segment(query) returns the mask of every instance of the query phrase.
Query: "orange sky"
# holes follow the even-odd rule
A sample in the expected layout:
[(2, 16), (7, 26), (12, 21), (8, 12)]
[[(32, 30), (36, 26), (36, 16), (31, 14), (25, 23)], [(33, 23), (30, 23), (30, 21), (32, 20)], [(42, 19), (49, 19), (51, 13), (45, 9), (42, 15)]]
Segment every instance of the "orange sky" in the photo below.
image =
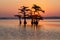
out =
[(42, 14), (41, 15), (46, 17), (47, 16), (60, 16), (60, 0), (0, 0), (0, 17), (14, 17), (12, 16), (18, 13), (18, 8), (23, 5), (26, 6), (30, 7), (34, 4), (38, 4), (37, 5), (41, 6), (42, 9), (46, 11), (45, 14), (40, 13)]

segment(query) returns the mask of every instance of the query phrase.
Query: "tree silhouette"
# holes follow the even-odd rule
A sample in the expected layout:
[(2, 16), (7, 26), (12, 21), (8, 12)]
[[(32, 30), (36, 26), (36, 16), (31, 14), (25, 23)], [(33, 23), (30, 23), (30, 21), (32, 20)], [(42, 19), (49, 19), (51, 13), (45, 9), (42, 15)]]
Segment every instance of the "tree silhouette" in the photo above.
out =
[(46, 11), (42, 10), (42, 8), (41, 7), (36, 5), (35, 3), (32, 7), (35, 11), (34, 10), (34, 15), (36, 11), (38, 14), (39, 15), (41, 16), (39, 12), (40, 11), (44, 13)]
[[(24, 22), (24, 24), (28, 23), (26, 21), (27, 17), (30, 18), (31, 18), (32, 22), (31, 20), (32, 25), (33, 23), (38, 24), (38, 22), (37, 20), (41, 19), (39, 20), (43, 19), (41, 15), (40, 16), (40, 11), (44, 13), (46, 11), (42, 10), (42, 8), (41, 7), (36, 5), (35, 3), (32, 7), (33, 10), (34, 8), (34, 10), (33, 12), (30, 8), (29, 10), (28, 7), (24, 6), (23, 5), (21, 9), (17, 9), (20, 10), (19, 14), (15, 16), (19, 17), (20, 22), (21, 24), (21, 20), (22, 16), (21, 17), (20, 13), (23, 14)], [(31, 12), (27, 14), (26, 13), (26, 12)], [(38, 15), (35, 14), (36, 13), (38, 13)], [(34, 13), (34, 15), (32, 15), (33, 13)], [(29, 16), (29, 14), (30, 14), (30, 15)]]
[[(46, 11), (42, 10), (42, 8), (41, 7), (36, 5), (35, 3), (32, 7), (33, 10), (34, 8), (34, 14), (32, 20), (34, 18), (35, 19), (34, 22), (36, 24), (38, 24), (38, 21), (37, 20), (39, 16), (41, 21), (42, 18), (43, 19), (39, 12), (40, 12), (40, 11), (44, 13)], [(35, 14), (37, 11), (38, 15), (35, 15)], [(35, 20), (36, 20), (36, 21), (35, 22)]]
[(18, 9), (22, 12), (19, 13), (22, 13), (24, 16), (24, 24), (28, 23), (26, 21), (26, 12), (24, 11), (28, 11), (27, 8), (29, 7), (22, 6), (22, 9)]

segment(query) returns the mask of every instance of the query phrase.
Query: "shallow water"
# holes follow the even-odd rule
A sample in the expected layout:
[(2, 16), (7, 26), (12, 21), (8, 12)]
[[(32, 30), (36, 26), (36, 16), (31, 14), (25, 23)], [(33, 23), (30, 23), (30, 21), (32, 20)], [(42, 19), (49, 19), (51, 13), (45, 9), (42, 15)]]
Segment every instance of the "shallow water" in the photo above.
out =
[(30, 20), (27, 20), (28, 24), (27, 22), (27, 25), (25, 25), (24, 26), (23, 21), (22, 19), (22, 24), (20, 26), (19, 21), (20, 20), (0, 20), (0, 40), (60, 40), (60, 19), (47, 19), (39, 21), (39, 24), (37, 25), (32, 25), (30, 24)]

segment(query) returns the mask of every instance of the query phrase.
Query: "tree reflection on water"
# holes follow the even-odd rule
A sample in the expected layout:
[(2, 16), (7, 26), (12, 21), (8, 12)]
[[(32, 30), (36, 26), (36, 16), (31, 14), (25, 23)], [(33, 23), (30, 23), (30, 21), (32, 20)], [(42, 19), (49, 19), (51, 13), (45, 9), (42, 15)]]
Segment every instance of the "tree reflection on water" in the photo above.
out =
[[(40, 29), (41, 28), (41, 25), (36, 25), (35, 23), (34, 25), (26, 25), (25, 23), (23, 26), (22, 25), (19, 25), (19, 33), (20, 33), (20, 37), (22, 40), (37, 40), (40, 39), (39, 35), (40, 35), (41, 30)], [(39, 31), (40, 31), (40, 32)]]

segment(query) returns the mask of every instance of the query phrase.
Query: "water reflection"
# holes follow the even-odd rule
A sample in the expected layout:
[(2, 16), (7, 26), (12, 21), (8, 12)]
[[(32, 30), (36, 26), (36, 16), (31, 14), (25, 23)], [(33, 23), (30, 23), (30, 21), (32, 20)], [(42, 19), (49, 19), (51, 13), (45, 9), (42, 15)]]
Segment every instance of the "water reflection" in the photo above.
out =
[[(42, 25), (38, 25), (34, 24), (32, 25), (19, 25), (19, 33), (20, 35), (19, 36), (21, 40), (57, 40), (55, 39), (59, 40), (60, 36), (59, 37), (60, 33), (56, 31), (57, 32), (52, 31), (54, 30), (50, 31), (52, 29), (45, 29), (50, 27), (45, 26), (47, 27), (45, 28), (46, 27)], [(52, 28), (52, 27), (51, 26), (51, 28)], [(57, 35), (57, 33), (58, 33), (58, 34)]]
[(42, 26), (43, 25), (34, 24), (30, 26), (32, 27), (30, 28), (34, 28), (34, 30), (38, 30), (37, 29), (39, 30)]
[(15, 21), (10, 20), (6, 21), (4, 19), (4, 23), (3, 21), (0, 21), (0, 40), (60, 40), (60, 22), (41, 22), (37, 25), (33, 24), (32, 26), (29, 22), (28, 20), (28, 24), (24, 25), (23, 23), (18, 25), (17, 21), (18, 23), (18, 21), (15, 20)]
[[(39, 25), (34, 24), (34, 25), (26, 25), (25, 23), (24, 25), (19, 25), (19, 33), (20, 33), (20, 38), (21, 38), (21, 40), (37, 40), (41, 38), (38, 35), (40, 35), (40, 32), (41, 32), (40, 29), (41, 26)], [(39, 32), (40, 31), (40, 32)]]
[(33, 24), (29, 25), (24, 24), (24, 25), (19, 24), (19, 29), (21, 29), (25, 30), (23, 29), (28, 30), (28, 27), (30, 29), (34, 29), (34, 31), (40, 30), (40, 29), (43, 25), (34, 24), (32, 25)]

